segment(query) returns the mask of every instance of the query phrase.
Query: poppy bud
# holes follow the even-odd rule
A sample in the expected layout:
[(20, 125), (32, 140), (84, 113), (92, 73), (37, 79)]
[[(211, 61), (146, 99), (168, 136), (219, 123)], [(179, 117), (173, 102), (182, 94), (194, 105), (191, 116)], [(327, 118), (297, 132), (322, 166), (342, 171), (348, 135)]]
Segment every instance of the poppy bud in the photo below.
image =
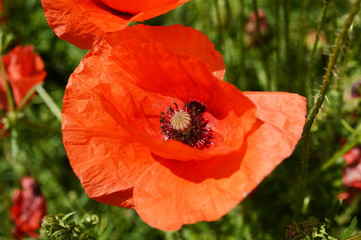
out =
[(46, 212), (46, 204), (45, 199), (42, 195), (38, 183), (31, 177), (23, 177), (21, 181), (22, 189), (15, 189), (12, 200), (14, 205), (10, 208), (10, 212), (11, 218), (15, 224), (15, 228), (13, 234), (14, 238), (21, 239), (27, 235), (33, 238), (38, 238), (39, 234), (35, 231), (40, 228), (40, 223)]
[(244, 30), (246, 35), (246, 39), (245, 40), (247, 45), (250, 46), (257, 46), (261, 44), (267, 44), (270, 40), (271, 36), (270, 31), (269, 24), (267, 20), (263, 11), (263, 10), (259, 9), (258, 11), (259, 27), (257, 24), (257, 16), (255, 12), (251, 12), (248, 20), (245, 24), (244, 26)]
[(357, 98), (361, 97), (361, 78), (359, 81), (355, 82), (352, 86), (351, 93), (351, 97), (353, 98)]
[[(11, 87), (15, 102), (16, 106), (20, 104), (28, 92), (38, 84), (43, 82), (46, 76), (45, 66), (43, 61), (39, 55), (34, 52), (34, 47), (29, 45), (23, 47), (17, 46), (7, 54), (3, 56), (3, 61), (5, 69), (6, 78)], [(5, 83), (3, 78), (0, 74), (0, 109), (8, 111), (8, 105), (6, 97), (5, 88)]]

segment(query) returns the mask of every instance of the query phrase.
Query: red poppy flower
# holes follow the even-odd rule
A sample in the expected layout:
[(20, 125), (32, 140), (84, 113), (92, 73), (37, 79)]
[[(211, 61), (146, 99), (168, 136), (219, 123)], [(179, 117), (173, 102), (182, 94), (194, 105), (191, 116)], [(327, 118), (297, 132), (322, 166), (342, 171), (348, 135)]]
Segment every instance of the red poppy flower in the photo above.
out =
[(190, 0), (134, 0), (130, 1), (122, 0), (64, 0), (60, 1), (46, 0), (42, 0), (44, 11), (47, 21), (58, 37), (67, 41), (83, 49), (90, 49), (107, 33), (115, 32), (124, 29), (130, 22), (141, 21), (152, 18), (165, 13), (181, 5)]
[(22, 190), (16, 189), (13, 195), (13, 205), (10, 210), (11, 218), (15, 224), (15, 229), (13, 233), (14, 237), (18, 239), (21, 239), (27, 235), (33, 238), (39, 237), (39, 234), (35, 231), (40, 228), (40, 224), (46, 212), (46, 205), (45, 198), (41, 194), (39, 186), (37, 182), (31, 177), (25, 177), (21, 179)]
[[(271, 37), (271, 34), (268, 21), (265, 16), (263, 10), (259, 9), (258, 8), (257, 15), (253, 12), (250, 13), (248, 21), (244, 24), (244, 29), (246, 34), (245, 36), (245, 40), (249, 47), (250, 46), (257, 46), (261, 44), (266, 44), (270, 41)], [(257, 22), (257, 16), (258, 14), (259, 22), (259, 27), (258, 29)]]
[(133, 207), (144, 221), (154, 227), (164, 230), (177, 230), (184, 224), (217, 220), (244, 199), (280, 162), (291, 154), (300, 138), (305, 120), (306, 106), (304, 97), (288, 93), (241, 92), (231, 84), (221, 80), (224, 74), (224, 64), (221, 56), (207, 38), (198, 31), (183, 26), (155, 27), (136, 25), (110, 36), (89, 52), (69, 79), (64, 98), (62, 127), (64, 144), (73, 170), (80, 180), (88, 196), (100, 202), (123, 207)]
[[(38, 84), (44, 81), (46, 76), (46, 72), (44, 69), (44, 63), (40, 56), (34, 52), (34, 47), (29, 45), (23, 47), (17, 46), (11, 51), (7, 54), (3, 56), (3, 61), (5, 69), (7, 80), (10, 84), (16, 105), (18, 106), (29, 91), (33, 88)], [(4, 80), (0, 74), (0, 109), (8, 110), (8, 105), (5, 92), (5, 87)]]
[(350, 150), (350, 151), (343, 155), (343, 157), (347, 165), (344, 169), (343, 180), (343, 182), (344, 186), (349, 187), (357, 188), (357, 189), (361, 190), (361, 148), (359, 147), (355, 147)]

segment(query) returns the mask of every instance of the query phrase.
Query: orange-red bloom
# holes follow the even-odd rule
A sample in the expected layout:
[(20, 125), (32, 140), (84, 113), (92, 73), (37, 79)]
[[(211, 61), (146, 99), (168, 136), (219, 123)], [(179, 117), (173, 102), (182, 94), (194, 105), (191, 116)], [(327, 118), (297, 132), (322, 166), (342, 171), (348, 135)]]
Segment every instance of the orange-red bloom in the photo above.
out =
[(343, 157), (347, 165), (344, 169), (343, 180), (343, 182), (344, 186), (349, 187), (356, 188), (360, 190), (361, 190), (361, 148), (359, 147), (355, 147), (348, 151), (345, 155), (344, 153)]
[[(23, 47), (17, 46), (11, 51), (7, 54), (2, 57), (3, 63), (4, 65), (6, 78), (11, 88), (15, 103), (15, 106), (19, 106), (29, 91), (30, 91), (38, 84), (44, 81), (46, 76), (46, 72), (44, 69), (44, 63), (40, 56), (34, 52), (34, 47), (29, 45)], [(5, 82), (3, 78), (2, 74), (0, 74), (0, 111), (9, 111), (9, 107), (8, 102), (6, 95), (6, 91)], [(4, 125), (1, 121), (1, 115), (0, 117), (0, 131), (3, 130)], [(3, 136), (4, 132), (0, 132), (0, 136)]]
[(129, 1), (125, 0), (64, 0), (60, 1), (46, 0), (42, 0), (45, 15), (50, 26), (59, 38), (63, 39), (83, 49), (89, 49), (93, 46), (108, 33), (115, 32), (124, 29), (130, 22), (141, 21), (152, 18), (165, 13), (181, 5), (190, 0), (133, 0)]
[(177, 230), (184, 224), (217, 220), (240, 202), (283, 160), (291, 154), (301, 136), (306, 114), (306, 99), (296, 94), (284, 93), (242, 92), (232, 85), (222, 80), (225, 68), (222, 57), (206, 37), (198, 31), (178, 25), (167, 27), (155, 27), (136, 25), (110, 36), (89, 52), (69, 79), (64, 98), (62, 127), (64, 144), (73, 170), (80, 180), (88, 196), (100, 202), (123, 207), (133, 207), (144, 221), (154, 227), (164, 230)]
[[(18, 106), (24, 98), (29, 91), (38, 84), (44, 81), (46, 76), (46, 72), (44, 69), (44, 63), (40, 56), (34, 52), (34, 47), (29, 45), (23, 47), (17, 46), (11, 51), (7, 54), (3, 56), (3, 61), (5, 69), (6, 78), (10, 85), (14, 98), (16, 106)], [(0, 109), (8, 110), (8, 105), (5, 92), (5, 84), (4, 80), (0, 74)]]
[(42, 219), (45, 215), (46, 211), (46, 204), (45, 199), (42, 195), (38, 183), (31, 177), (25, 177), (21, 179), (22, 190), (16, 189), (13, 195), (13, 205), (10, 210), (11, 218), (15, 224), (15, 229), (13, 234), (16, 239), (21, 239), (27, 235), (33, 238), (39, 237), (39, 234), (35, 231), (40, 228), (40, 224)]

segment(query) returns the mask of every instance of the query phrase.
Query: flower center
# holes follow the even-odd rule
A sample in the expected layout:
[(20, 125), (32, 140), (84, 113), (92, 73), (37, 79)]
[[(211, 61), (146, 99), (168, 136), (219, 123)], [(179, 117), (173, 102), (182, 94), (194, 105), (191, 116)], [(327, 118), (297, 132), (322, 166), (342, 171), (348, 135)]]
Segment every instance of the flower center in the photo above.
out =
[(178, 111), (180, 112), (175, 112), (173, 116), (172, 116), (170, 120), (171, 126), (174, 129), (180, 131), (185, 132), (190, 129), (191, 125), (191, 117), (189, 113), (182, 111)]
[(208, 120), (204, 120), (203, 114), (206, 110), (206, 106), (199, 102), (195, 100), (185, 103), (181, 110), (178, 106), (174, 101), (174, 107), (168, 106), (167, 113), (161, 112), (160, 118), (162, 133), (165, 137), (164, 140), (176, 140), (194, 147), (201, 149), (209, 148), (213, 143), (212, 141), (214, 137), (212, 129), (208, 125)]

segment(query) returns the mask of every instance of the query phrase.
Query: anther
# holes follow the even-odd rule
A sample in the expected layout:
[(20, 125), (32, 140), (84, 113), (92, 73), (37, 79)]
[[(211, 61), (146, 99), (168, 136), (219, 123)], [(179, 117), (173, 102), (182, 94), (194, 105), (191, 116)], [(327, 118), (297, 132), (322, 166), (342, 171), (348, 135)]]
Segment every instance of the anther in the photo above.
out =
[(188, 103), (184, 103), (184, 106), (180, 109), (174, 101), (174, 107), (168, 106), (167, 113), (161, 112), (160, 119), (162, 134), (164, 134), (164, 140), (176, 140), (193, 147), (196, 147), (200, 149), (205, 149), (210, 147), (213, 143), (212, 141), (214, 137), (212, 129), (208, 125), (208, 120), (204, 119), (203, 114), (206, 110), (206, 106), (203, 104), (195, 100), (193, 100)]

